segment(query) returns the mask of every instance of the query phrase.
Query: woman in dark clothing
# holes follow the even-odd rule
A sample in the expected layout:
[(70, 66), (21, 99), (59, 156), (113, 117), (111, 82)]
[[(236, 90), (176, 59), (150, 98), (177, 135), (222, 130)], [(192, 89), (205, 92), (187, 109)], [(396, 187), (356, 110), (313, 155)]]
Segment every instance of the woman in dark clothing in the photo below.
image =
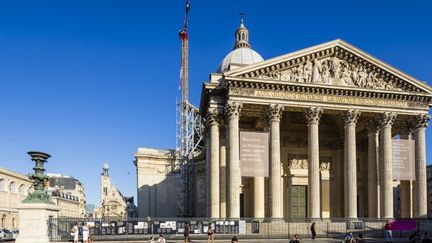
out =
[(184, 224), (184, 233), (183, 231), (184, 237), (184, 242), (187, 243), (188, 243), (189, 239), (189, 234), (190, 228), (187, 222)]
[(316, 235), (315, 224), (317, 223), (313, 222), (312, 223), (312, 224), (310, 228), (312, 236), (312, 239), (316, 240), (315, 239)]

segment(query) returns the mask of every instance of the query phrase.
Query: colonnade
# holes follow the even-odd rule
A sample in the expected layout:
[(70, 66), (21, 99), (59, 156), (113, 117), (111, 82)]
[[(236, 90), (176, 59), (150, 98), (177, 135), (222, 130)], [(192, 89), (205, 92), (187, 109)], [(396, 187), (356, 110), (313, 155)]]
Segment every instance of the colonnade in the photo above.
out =
[[(228, 101), (224, 110), (226, 121), (225, 125), (226, 131), (226, 195), (224, 190), (220, 190), (220, 155), (225, 156), (225, 146), (222, 154), (219, 142), (219, 118), (217, 110), (210, 110), (207, 115), (208, 147), (208, 156), (207, 173), (209, 185), (208, 190), (208, 216), (212, 218), (221, 218), (221, 212), (226, 212), (226, 218), (240, 218), (240, 194), (241, 178), (239, 152), (239, 121), (243, 103)], [(367, 191), (368, 203), (368, 217), (373, 218), (393, 218), (392, 132), (392, 127), (396, 117), (396, 113), (388, 112), (383, 112), (377, 120), (370, 119), (368, 130), (368, 187)], [(345, 218), (350, 219), (357, 219), (357, 168), (356, 127), (361, 114), (359, 110), (347, 109), (344, 115), (344, 179), (343, 183)], [(321, 213), (319, 147), (319, 123), (324, 109), (320, 107), (310, 107), (305, 110), (304, 115), (308, 129), (308, 218), (315, 219), (321, 218)], [(281, 193), (282, 183), (280, 145), (280, 122), (284, 106), (277, 104), (272, 104), (267, 107), (270, 133), (269, 189), (270, 217), (276, 219), (283, 217), (283, 201)], [(414, 217), (423, 217), (427, 216), (426, 185), (426, 159), (425, 132), (429, 119), (427, 113), (415, 116), (411, 123), (415, 140), (415, 184)], [(253, 181), (254, 195), (254, 217), (262, 219), (265, 215), (264, 177), (254, 177)], [(226, 199), (226, 204), (220, 203)]]

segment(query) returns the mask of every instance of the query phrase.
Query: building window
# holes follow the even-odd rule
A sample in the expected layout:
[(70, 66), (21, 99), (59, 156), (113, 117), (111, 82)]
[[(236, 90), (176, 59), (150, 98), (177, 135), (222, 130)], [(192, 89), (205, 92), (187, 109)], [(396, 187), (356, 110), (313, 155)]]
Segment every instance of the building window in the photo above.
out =
[(6, 215), (3, 215), (1, 221), (1, 228), (5, 228)]
[(12, 228), (15, 229), (16, 227), (16, 219), (14, 218), (12, 218)]
[(19, 188), (19, 193), (22, 195), (26, 195), (26, 191), (25, 186), (24, 184), (21, 184)]
[(9, 185), (9, 192), (16, 193), (17, 193), (16, 183), (15, 182), (11, 182)]
[(4, 181), (5, 181), (2, 177), (0, 180), (0, 191), (4, 191)]

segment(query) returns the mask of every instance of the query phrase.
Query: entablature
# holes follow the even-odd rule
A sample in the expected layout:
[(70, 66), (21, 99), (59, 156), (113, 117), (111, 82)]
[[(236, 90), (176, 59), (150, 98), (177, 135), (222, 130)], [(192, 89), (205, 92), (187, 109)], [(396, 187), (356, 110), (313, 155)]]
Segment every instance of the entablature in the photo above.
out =
[(333, 109), (347, 109), (347, 106), (361, 110), (381, 112), (382, 110), (399, 112), (410, 114), (427, 113), (432, 100), (432, 95), (423, 93), (414, 93), (402, 91), (377, 90), (312, 84), (289, 83), (285, 82), (248, 79), (235, 77), (226, 77), (224, 84), (227, 91), (227, 100), (233, 100), (259, 104), (279, 103), (293, 106), (306, 107), (312, 105), (325, 107)]

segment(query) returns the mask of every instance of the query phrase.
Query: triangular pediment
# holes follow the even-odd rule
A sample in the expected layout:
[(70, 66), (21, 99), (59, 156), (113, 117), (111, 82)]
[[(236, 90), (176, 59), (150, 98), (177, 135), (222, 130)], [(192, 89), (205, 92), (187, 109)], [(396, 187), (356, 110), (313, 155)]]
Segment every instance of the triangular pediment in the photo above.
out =
[(284, 55), (244, 67), (238, 68), (224, 73), (225, 77), (247, 78), (248, 79), (282, 81), (292, 83), (314, 84), (319, 85), (342, 87), (349, 87), (367, 89), (372, 89), (432, 94), (432, 88), (428, 85), (398, 70), (357, 48), (339, 39), (334, 41), (329, 42)]

